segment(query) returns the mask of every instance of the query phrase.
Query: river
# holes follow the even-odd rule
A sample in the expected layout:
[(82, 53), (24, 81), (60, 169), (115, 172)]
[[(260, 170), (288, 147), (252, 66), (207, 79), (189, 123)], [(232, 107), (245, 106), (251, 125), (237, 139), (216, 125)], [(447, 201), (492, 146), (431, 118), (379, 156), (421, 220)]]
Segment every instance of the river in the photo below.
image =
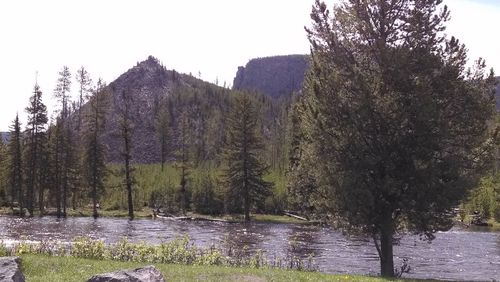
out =
[[(117, 218), (76, 218), (59, 219), (52, 217), (19, 218), (3, 216), (0, 219), (0, 240), (6, 243), (21, 240), (40, 241), (45, 240), (70, 241), (77, 236), (88, 236), (101, 239), (108, 243), (113, 243), (125, 237), (132, 241), (144, 241), (152, 243), (159, 243), (184, 235), (189, 235), (192, 241), (199, 246), (221, 245), (229, 243), (239, 247), (247, 246), (250, 252), (260, 249), (264, 250), (269, 258), (280, 257), (291, 254), (305, 258), (313, 254), (315, 264), (321, 272), (377, 275), (379, 271), (379, 262), (375, 247), (371, 241), (361, 238), (348, 238), (338, 231), (328, 227), (291, 224), (253, 223), (225, 223), (140, 219), (131, 221)], [(479, 230), (473, 231), (455, 228), (450, 231), (437, 233), (436, 239), (429, 243), (422, 241), (416, 236), (406, 235), (401, 237), (400, 244), (394, 247), (395, 265), (399, 265), (403, 258), (407, 258), (412, 271), (404, 277), (428, 279), (429, 278), (450, 280), (483, 281), (500, 280), (500, 233)]]

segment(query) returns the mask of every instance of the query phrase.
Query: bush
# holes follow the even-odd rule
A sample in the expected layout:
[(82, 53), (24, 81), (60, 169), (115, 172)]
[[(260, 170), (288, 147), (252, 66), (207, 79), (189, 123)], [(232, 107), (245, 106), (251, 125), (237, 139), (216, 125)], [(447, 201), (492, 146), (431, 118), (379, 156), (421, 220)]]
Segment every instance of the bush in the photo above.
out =
[(22, 242), (9, 249), (0, 243), (0, 255), (8, 255), (12, 253), (19, 255), (24, 254), (39, 254), (63, 256), (70, 256), (78, 258), (85, 258), (101, 260), (108, 259), (122, 261), (128, 261), (148, 263), (161, 263), (195, 265), (216, 265), (259, 268), (266, 267), (288, 268), (302, 270), (315, 270), (313, 265), (310, 262), (307, 267), (300, 258), (288, 256), (284, 258), (275, 258), (274, 262), (266, 259), (263, 251), (257, 250), (254, 255), (248, 256), (248, 249), (244, 247), (240, 248), (217, 248), (213, 246), (209, 248), (198, 248), (191, 241), (187, 235), (159, 245), (152, 245), (144, 242), (134, 243), (129, 242), (126, 238), (114, 244), (107, 245), (101, 240), (97, 240), (87, 237), (77, 237), (74, 242), (68, 245), (54, 242), (32, 243)]
[(102, 259), (106, 258), (105, 249), (105, 243), (101, 240), (95, 240), (91, 238), (87, 237), (77, 237), (73, 243), (71, 247), (70, 254), (75, 257), (95, 259)]
[(213, 179), (209, 174), (205, 174), (200, 177), (193, 182), (192, 202), (193, 208), (195, 212), (202, 214), (218, 215), (223, 213), (223, 208), (224, 206), (220, 196), (216, 193), (215, 188), (215, 184)]

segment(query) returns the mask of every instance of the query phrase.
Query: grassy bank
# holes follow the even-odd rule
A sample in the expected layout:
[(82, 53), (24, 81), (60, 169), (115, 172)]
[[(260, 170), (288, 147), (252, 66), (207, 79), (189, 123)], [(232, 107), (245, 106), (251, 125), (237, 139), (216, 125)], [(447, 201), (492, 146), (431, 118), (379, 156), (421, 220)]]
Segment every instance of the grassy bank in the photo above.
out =
[[(315, 272), (306, 272), (272, 269), (261, 269), (230, 267), (210, 266), (194, 266), (163, 264), (154, 264), (163, 274), (167, 281), (277, 281), (388, 281), (388, 280), (374, 277), (343, 275), (332, 275)], [(121, 262), (106, 260), (97, 260), (66, 257), (52, 257), (40, 255), (22, 255), (23, 271), (28, 282), (43, 282), (48, 281), (59, 282), (84, 281), (96, 274), (125, 269), (136, 268), (148, 264), (129, 262)], [(393, 281), (414, 281), (412, 280), (390, 280)]]
[[(251, 221), (256, 222), (277, 223), (300, 224), (314, 224), (317, 222), (310, 222), (301, 220), (287, 216), (281, 215), (259, 214), (251, 214)], [(244, 217), (241, 215), (232, 215), (216, 216), (204, 215), (193, 213), (188, 213), (187, 216), (195, 218), (218, 219), (222, 219), (234, 222), (244, 222)], [(107, 217), (128, 218), (128, 210), (99, 210), (99, 217)], [(68, 209), (67, 212), (67, 217), (92, 217), (92, 209), (76, 209), (78, 210)], [(152, 210), (148, 209), (138, 210), (134, 211), (135, 218), (152, 218)], [(12, 215), (12, 211), (8, 208), (2, 207), (4, 208), (0, 208), (0, 215)], [(35, 214), (35, 216), (39, 216), (39, 214)], [(52, 215), (52, 212), (47, 215)]]

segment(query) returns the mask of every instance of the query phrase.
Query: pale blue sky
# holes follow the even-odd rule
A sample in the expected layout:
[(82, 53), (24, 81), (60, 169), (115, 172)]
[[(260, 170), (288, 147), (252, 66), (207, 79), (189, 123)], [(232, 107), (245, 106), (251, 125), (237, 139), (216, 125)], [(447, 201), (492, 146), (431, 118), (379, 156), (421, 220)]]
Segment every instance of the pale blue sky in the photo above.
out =
[[(310, 24), (309, 13), (314, 0), (178, 0), (163, 1), (155, 0), (134, 1), (130, 0), (83, 1), (63, 0), (18, 0), (14, 1), (0, 1), (0, 131), (6, 131), (17, 111), (25, 121), (24, 111), (33, 87), (36, 73), (50, 111), (54, 109), (52, 95), (58, 71), (67, 64), (73, 72), (83, 64), (95, 79), (100, 75), (109, 83), (132, 66), (152, 55), (158, 58), (170, 69), (174, 68), (181, 72), (197, 74), (201, 72), (202, 79), (213, 82), (218, 78), (218, 82), (230, 84), (239, 65), (245, 65), (250, 58), (285, 54), (308, 53), (309, 47), (303, 27)], [(500, 18), (500, 1), (486, 0), (445, 0), (452, 12), (452, 20), (449, 24), (448, 33), (456, 36), (466, 44), (471, 58), (484, 57), (489, 65), (500, 70), (499, 40), (494, 32)]]

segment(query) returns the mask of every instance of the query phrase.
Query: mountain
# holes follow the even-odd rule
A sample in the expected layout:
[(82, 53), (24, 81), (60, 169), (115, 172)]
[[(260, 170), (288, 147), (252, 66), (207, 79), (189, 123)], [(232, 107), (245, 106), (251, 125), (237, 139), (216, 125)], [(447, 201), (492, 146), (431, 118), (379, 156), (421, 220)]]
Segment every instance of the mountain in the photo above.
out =
[(8, 143), (10, 137), (10, 133), (8, 132), (0, 132), (0, 139), (4, 144)]
[[(225, 120), (230, 108), (230, 104), (233, 98), (238, 92), (206, 82), (189, 75), (179, 73), (174, 70), (167, 70), (155, 57), (151, 57), (131, 68), (108, 85), (107, 90), (108, 99), (110, 105), (106, 115), (106, 126), (103, 138), (108, 147), (108, 162), (122, 162), (121, 150), (123, 145), (119, 130), (120, 113), (124, 103), (122, 96), (123, 91), (127, 91), (132, 98), (130, 113), (133, 125), (132, 142), (132, 158), (134, 162), (143, 163), (149, 163), (160, 162), (161, 157), (160, 139), (156, 129), (160, 112), (167, 114), (169, 121), (170, 133), (168, 137), (170, 144), (168, 159), (174, 159), (180, 127), (180, 117), (184, 116), (188, 118), (190, 139), (190, 149), (193, 161), (213, 160), (220, 156), (224, 144), (225, 132)], [(269, 138), (273, 126), (281, 112), (282, 107), (263, 94), (257, 94), (252, 97), (260, 112), (259, 116), (263, 134)]]
[(499, 111), (500, 113), (500, 81), (500, 77), (497, 77), (497, 81), (499, 82), (497, 85), (496, 90), (496, 107), (497, 111)]
[(257, 91), (275, 98), (289, 95), (294, 92), (297, 92), (301, 90), (305, 74), (309, 64), (309, 55), (287, 55), (285, 56), (277, 56), (253, 59), (248, 62), (245, 67), (241, 66), (239, 67), (233, 82), (233, 89), (238, 90)]

